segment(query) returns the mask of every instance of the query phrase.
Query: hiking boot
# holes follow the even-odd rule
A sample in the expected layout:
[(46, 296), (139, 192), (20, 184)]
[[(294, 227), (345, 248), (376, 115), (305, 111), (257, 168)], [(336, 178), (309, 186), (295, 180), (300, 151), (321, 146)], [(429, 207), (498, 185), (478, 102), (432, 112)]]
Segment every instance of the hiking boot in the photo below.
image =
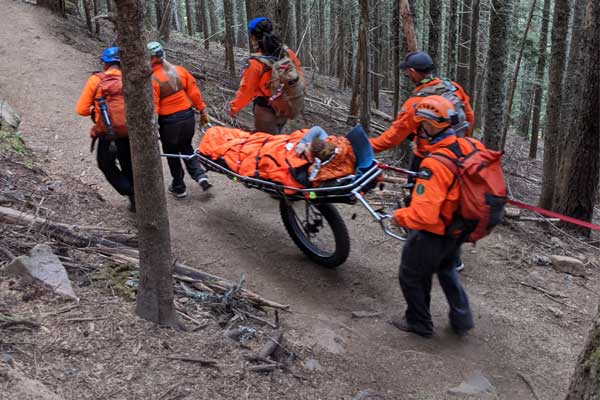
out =
[(207, 191), (209, 189), (213, 186), (208, 180), (208, 178), (204, 175), (203, 175), (197, 179), (198, 184), (200, 185), (203, 191)]
[(451, 324), (449, 326), (450, 331), (457, 336), (463, 338), (461, 337), (465, 337), (473, 328), (462, 329), (458, 329)]
[(129, 195), (128, 197), (130, 202), (128, 208), (129, 211), (133, 213), (136, 213), (136, 206), (135, 199), (134, 195)]
[(426, 332), (418, 329), (412, 324), (407, 321), (406, 318), (395, 317), (388, 321), (389, 323), (402, 331), (416, 334), (422, 337), (427, 338), (431, 338), (434, 334), (431, 332)]
[(183, 189), (183, 191), (176, 191), (171, 184), (168, 189), (169, 193), (171, 193), (174, 197), (179, 198), (183, 198), (187, 196), (187, 192), (186, 189)]

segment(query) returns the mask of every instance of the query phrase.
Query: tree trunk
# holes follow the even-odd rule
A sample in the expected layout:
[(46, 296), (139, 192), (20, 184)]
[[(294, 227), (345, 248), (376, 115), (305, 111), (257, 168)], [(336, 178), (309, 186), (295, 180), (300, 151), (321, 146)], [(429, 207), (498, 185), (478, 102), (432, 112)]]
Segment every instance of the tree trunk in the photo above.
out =
[(194, 32), (194, 28), (193, 24), (194, 16), (192, 8), (191, 0), (185, 0), (186, 18), (188, 35), (193, 36)]
[(535, 159), (537, 155), (537, 149), (541, 116), (541, 107), (544, 89), (543, 89), (546, 66), (547, 46), (550, 4), (552, 0), (544, 0), (540, 37), (538, 48), (538, 61), (537, 65), (535, 83), (534, 85), (531, 132), (531, 140), (529, 150), (529, 159)]
[[(345, 88), (349, 87), (352, 81), (353, 92), (354, 94), (354, 86), (359, 84), (359, 75), (354, 74), (354, 82), (352, 78), (353, 76), (353, 64), (359, 64), (354, 62), (354, 57), (353, 38), (352, 33), (355, 29), (354, 18), (350, 17), (351, 18), (346, 18), (347, 27), (346, 31), (347, 35), (347, 40), (345, 40), (346, 46), (346, 61), (347, 59), (346, 67), (346, 71), (344, 75), (344, 80), (343, 87)], [(356, 108), (353, 113), (352, 107), (350, 113), (350, 114), (354, 116), (358, 115), (358, 103), (357, 98), (352, 100), (350, 104), (356, 104)], [(355, 119), (352, 123), (353, 124), (357, 123)], [(353, 101), (356, 100), (356, 103)]]
[(210, 36), (216, 35), (219, 31), (219, 22), (216, 15), (216, 5), (215, 0), (207, 0), (208, 2), (207, 4), (209, 12), (210, 22)]
[(274, 10), (273, 21), (274, 26), (274, 30), (279, 36), (283, 43), (288, 44), (290, 40), (291, 35), (291, 31), (289, 21), (289, 2), (282, 0), (271, 0), (272, 2), (276, 2), (277, 4)]
[(203, 16), (204, 12), (202, 0), (193, 0), (195, 1), (194, 6), (194, 17), (196, 29), (196, 32), (201, 33), (202, 33), (204, 29)]
[(210, 35), (210, 29), (207, 10), (206, 5), (206, 0), (199, 0), (200, 4), (201, 20), (202, 18), (203, 35), (204, 39), (203, 40), (205, 49), (208, 51), (210, 47), (210, 43), (209, 39)]
[(391, 36), (392, 36), (393, 65), (392, 69), (393, 71), (393, 106), (392, 104), (393, 111), (392, 118), (396, 118), (399, 110), (400, 94), (400, 76), (401, 78), (400, 69), (400, 39), (401, 35), (400, 30), (400, 5), (398, 1), (394, 1), (393, 6), (393, 14), (391, 26), (392, 30)]
[[(587, 10), (582, 29), (583, 33), (579, 44), (581, 53), (579, 68), (582, 72), (582, 77), (585, 82), (576, 103), (577, 115), (572, 129), (559, 131), (565, 138), (562, 161), (559, 167), (559, 174), (557, 180), (553, 208), (560, 213), (586, 221), (591, 221), (594, 211), (595, 202), (598, 191), (598, 181), (600, 174), (600, 121), (599, 117), (600, 103), (600, 69), (596, 63), (589, 60), (600, 60), (600, 4), (595, 0), (588, 0)], [(590, 230), (572, 225), (564, 225), (565, 229), (573, 230), (586, 235), (590, 235)]]
[(372, 36), (371, 34), (373, 44), (371, 45), (372, 51), (371, 63), (373, 72), (371, 75), (371, 93), (372, 101), (377, 110), (379, 107), (379, 84), (381, 68), (382, 42), (382, 25), (379, 16), (378, 7), (376, 1), (372, 1), (373, 17), (373, 21), (372, 25), (374, 28)]
[(462, 7), (460, 29), (460, 36), (458, 54), (457, 77), (457, 82), (462, 85), (465, 90), (470, 94), (471, 88), (468, 86), (469, 82), (469, 51), (471, 47), (470, 43), (471, 25), (472, 6), (473, 0), (462, 0)]
[(235, 66), (233, 48), (233, 9), (232, 0), (223, 0), (223, 4), (225, 20), (225, 63), (226, 67), (229, 71), (231, 78), (235, 78)]
[(329, 0), (329, 31), (330, 43), (328, 50), (329, 56), (327, 72), (328, 76), (336, 76), (336, 64), (335, 60), (337, 49), (339, 46), (339, 32), (336, 33), (337, 21), (336, 15), (338, 15), (338, 6), (336, 0)]
[(156, 25), (157, 29), (159, 29), (163, 19), (163, 15), (164, 1), (162, 0), (156, 0), (154, 4), (155, 4)]
[(479, 31), (480, 9), (480, 0), (473, 0), (471, 21), (470, 28), (470, 39), (469, 62), (469, 79), (467, 85), (469, 91), (469, 95), (473, 98), (476, 96), (477, 88), (475, 83), (476, 81), (478, 70), (479, 40)]
[(442, 22), (441, 9), (442, 5), (440, 0), (429, 0), (429, 29), (428, 52), (438, 67), (439, 70), (442, 61), (440, 56), (441, 32)]
[(89, 35), (93, 35), (93, 26), (91, 17), (91, 13), (90, 9), (89, 0), (82, 0), (84, 11), (84, 13)]
[(512, 9), (512, 0), (493, 0), (493, 9), (490, 21), (489, 37), (494, 39), (494, 43), (489, 45), (488, 54), (488, 67), (486, 83), (486, 113), (484, 125), (484, 143), (489, 149), (499, 150), (501, 143), (503, 108), (505, 96), (505, 81), (507, 65), (507, 60), (509, 52), (508, 44), (509, 36), (509, 25)]
[(414, 13), (414, 6), (415, 0), (410, 6), (408, 0), (400, 0), (400, 14), (402, 18), (402, 26), (407, 43), (408, 51), (413, 52), (418, 50), (415, 32)]
[(519, 118), (519, 123), (517, 129), (517, 134), (526, 140), (529, 138), (529, 128), (531, 120), (531, 116), (533, 105), (532, 85), (533, 77), (533, 73), (530, 69), (526, 75), (526, 79), (523, 79), (520, 91), (521, 93), (521, 104)]
[[(94, 16), (97, 17), (100, 13), (100, 7), (99, 0), (92, 0), (93, 2)], [(98, 19), (96, 19), (95, 22), (95, 34), (97, 37), (100, 33), (100, 23)]]
[[(338, 37), (337, 46), (335, 46), (335, 51), (337, 52), (336, 75), (338, 79), (338, 87), (342, 88), (344, 75), (344, 71), (345, 39), (345, 18), (337, 18), (337, 33)], [(336, 8), (336, 13), (341, 13), (343, 9), (343, 0), (335, 0)]]
[[(562, 84), (563, 102), (561, 106), (560, 125), (564, 132), (570, 132), (576, 120), (575, 105), (579, 97), (577, 94), (583, 90), (586, 83), (582, 78), (583, 73), (581, 55), (581, 45), (584, 39), (583, 34), (582, 22), (585, 9), (585, 4), (586, 0), (575, 0), (573, 4), (573, 16), (571, 26), (570, 42), (567, 65)], [(563, 148), (564, 138), (562, 135), (558, 140), (560, 140), (559, 148)]]
[(171, 18), (173, 13), (172, 10), (174, 0), (167, 0), (163, 3), (162, 12), (162, 19), (159, 26), (159, 38), (163, 40), (164, 42), (168, 42), (170, 37), (171, 23)]
[(456, 64), (457, 60), (457, 51), (458, 29), (458, 5), (457, 0), (450, 0), (449, 13), (450, 13), (449, 24), (448, 47), (447, 56), (448, 54), (447, 63), (447, 75), (450, 79), (455, 80), (457, 68)]
[(360, 66), (360, 92), (361, 96), (360, 105), (360, 121), (366, 132), (369, 132), (370, 118), (369, 83), (369, 45), (367, 33), (368, 27), (369, 13), (368, 0), (360, 0), (360, 12), (359, 35), (359, 58), (358, 58)]
[(580, 355), (570, 382), (569, 390), (565, 400), (598, 400), (600, 397), (600, 306), (583, 349)]
[(559, 136), (564, 132), (559, 125), (562, 102), (562, 81), (565, 63), (566, 43), (570, 10), (569, 0), (555, 0), (554, 15), (551, 39), (552, 43), (551, 58), (549, 73), (549, 80), (548, 99), (546, 109), (546, 126), (544, 140), (543, 179), (542, 190), (539, 203), (542, 208), (553, 209), (553, 200), (558, 172), (558, 162), (560, 155), (558, 146), (560, 142)]
[(173, 23), (172, 27), (175, 31), (179, 32), (181, 31), (180, 10), (180, 1), (178, 0), (172, 0), (173, 4), (172, 5), (172, 23)]
[(296, 49), (298, 49), (299, 48), (302, 41), (303, 30), (302, 17), (302, 1), (296, 1), (295, 4), (295, 17), (296, 39)]
[(513, 103), (514, 95), (519, 73), (521, 61), (526, 42), (527, 37), (536, 6), (536, 0), (533, 0), (521, 43), (519, 52), (515, 64), (515, 69), (511, 81), (508, 96), (508, 104), (503, 116), (502, 127), (502, 133), (500, 145), (500, 149), (504, 151), (506, 140), (506, 138), (510, 123), (510, 117)]
[(143, 318), (161, 325), (178, 326), (173, 300), (172, 267), (169, 225), (161, 163), (157, 139), (158, 131), (153, 114), (153, 96), (150, 79), (151, 72), (147, 57), (143, 25), (143, 5), (141, 0), (116, 0), (118, 16), (117, 22), (118, 42), (122, 52), (121, 63), (123, 70), (123, 86), (126, 103), (126, 110), (132, 156), (137, 209), (136, 215), (139, 241), (140, 276), (136, 307), (137, 314)]

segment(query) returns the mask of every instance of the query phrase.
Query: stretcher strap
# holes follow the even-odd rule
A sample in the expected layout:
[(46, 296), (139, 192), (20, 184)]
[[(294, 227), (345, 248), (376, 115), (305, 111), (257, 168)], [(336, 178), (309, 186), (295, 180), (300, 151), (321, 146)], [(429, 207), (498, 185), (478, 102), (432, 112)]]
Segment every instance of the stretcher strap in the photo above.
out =
[(560, 219), (562, 221), (577, 225), (586, 228), (598, 231), (600, 231), (600, 226), (596, 225), (592, 223), (567, 216), (554, 212), (547, 210), (528, 204), (513, 199), (509, 199), (508, 203), (520, 208), (532, 211), (548, 217)]

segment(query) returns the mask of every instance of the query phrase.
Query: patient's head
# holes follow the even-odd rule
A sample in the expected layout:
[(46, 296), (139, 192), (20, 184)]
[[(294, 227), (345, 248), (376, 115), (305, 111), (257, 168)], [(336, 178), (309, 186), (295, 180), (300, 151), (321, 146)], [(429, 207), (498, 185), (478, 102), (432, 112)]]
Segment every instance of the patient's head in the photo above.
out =
[(314, 137), (311, 142), (310, 149), (313, 158), (318, 158), (322, 161), (325, 161), (329, 159), (335, 151), (335, 146), (333, 143)]

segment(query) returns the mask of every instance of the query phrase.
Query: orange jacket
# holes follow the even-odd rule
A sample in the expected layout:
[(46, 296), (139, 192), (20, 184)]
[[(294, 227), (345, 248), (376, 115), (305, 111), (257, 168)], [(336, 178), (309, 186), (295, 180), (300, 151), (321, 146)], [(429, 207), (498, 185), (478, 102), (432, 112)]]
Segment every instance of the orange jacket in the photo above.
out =
[[(309, 129), (298, 130), (289, 134), (273, 135), (260, 132), (252, 133), (233, 128), (214, 126), (207, 129), (198, 146), (198, 152), (214, 160), (223, 159), (230, 170), (243, 176), (258, 177), (292, 187), (303, 188), (302, 184), (295, 179), (291, 170), (307, 167), (309, 176), (313, 171), (314, 166), (302, 155), (296, 153), (295, 146), (304, 136)], [(328, 162), (321, 165), (310, 185), (317, 188), (326, 181), (349, 175), (355, 171), (355, 157), (350, 142), (345, 137), (330, 135), (324, 140), (334, 143), (339, 152)]]
[[(429, 157), (425, 157), (420, 164), (419, 172), (427, 177), (416, 178), (409, 207), (397, 209), (394, 213), (395, 220), (399, 225), (410, 229), (427, 231), (439, 235), (444, 235), (447, 226), (452, 220), (458, 205), (460, 190), (453, 173), (439, 161)], [(440, 153), (452, 158), (457, 158), (452, 151), (446, 147), (457, 141), (457, 139), (454, 135), (443, 139), (428, 149), (429, 153)], [(458, 140), (459, 145), (463, 154), (469, 154), (472, 150), (471, 146), (462, 140)], [(481, 143), (473, 139), (475, 146), (480, 149), (485, 148)]]
[[(234, 99), (230, 103), (230, 108), (232, 113), (237, 113), (241, 110), (256, 97), (262, 96), (267, 97), (271, 97), (271, 91), (269, 87), (271, 76), (271, 70), (265, 71), (265, 65), (258, 60), (250, 58), (247, 63), (242, 75), (239, 88)], [(288, 53), (290, 58), (295, 64), (301, 79), (305, 78), (298, 58), (292, 50), (288, 48)]]
[[(375, 152), (380, 152), (389, 149), (398, 145), (406, 139), (411, 133), (415, 133), (419, 124), (413, 120), (414, 118), (417, 106), (424, 97), (412, 96), (402, 106), (396, 120), (392, 123), (391, 127), (376, 138), (370, 138), (370, 142)], [(461, 86), (455, 82), (452, 82), (457, 89), (455, 93), (459, 99), (463, 102), (466, 119), (470, 123), (470, 128), (467, 136), (471, 136), (474, 125), (474, 114), (470, 104), (470, 99)], [(430, 82), (417, 86), (413, 93), (417, 93), (426, 87), (438, 85), (442, 79), (436, 78)]]
[[(102, 95), (101, 91), (98, 87), (100, 82), (100, 78), (97, 74), (93, 74), (87, 81), (83, 89), (79, 99), (76, 105), (76, 113), (82, 116), (88, 116), (92, 115), (92, 108), (94, 112), (94, 122), (97, 122), (100, 117), (99, 105), (95, 99), (103, 96)], [(109, 75), (122, 75), (121, 69), (115, 66), (112, 66), (103, 72)]]
[(182, 89), (166, 97), (161, 98), (161, 84), (167, 84), (168, 78), (161, 63), (153, 66), (152, 82), (154, 97), (155, 112), (159, 115), (168, 115), (188, 109), (193, 106), (199, 111), (203, 111), (206, 107), (199, 89), (193, 76), (183, 67), (179, 66), (175, 66)]

